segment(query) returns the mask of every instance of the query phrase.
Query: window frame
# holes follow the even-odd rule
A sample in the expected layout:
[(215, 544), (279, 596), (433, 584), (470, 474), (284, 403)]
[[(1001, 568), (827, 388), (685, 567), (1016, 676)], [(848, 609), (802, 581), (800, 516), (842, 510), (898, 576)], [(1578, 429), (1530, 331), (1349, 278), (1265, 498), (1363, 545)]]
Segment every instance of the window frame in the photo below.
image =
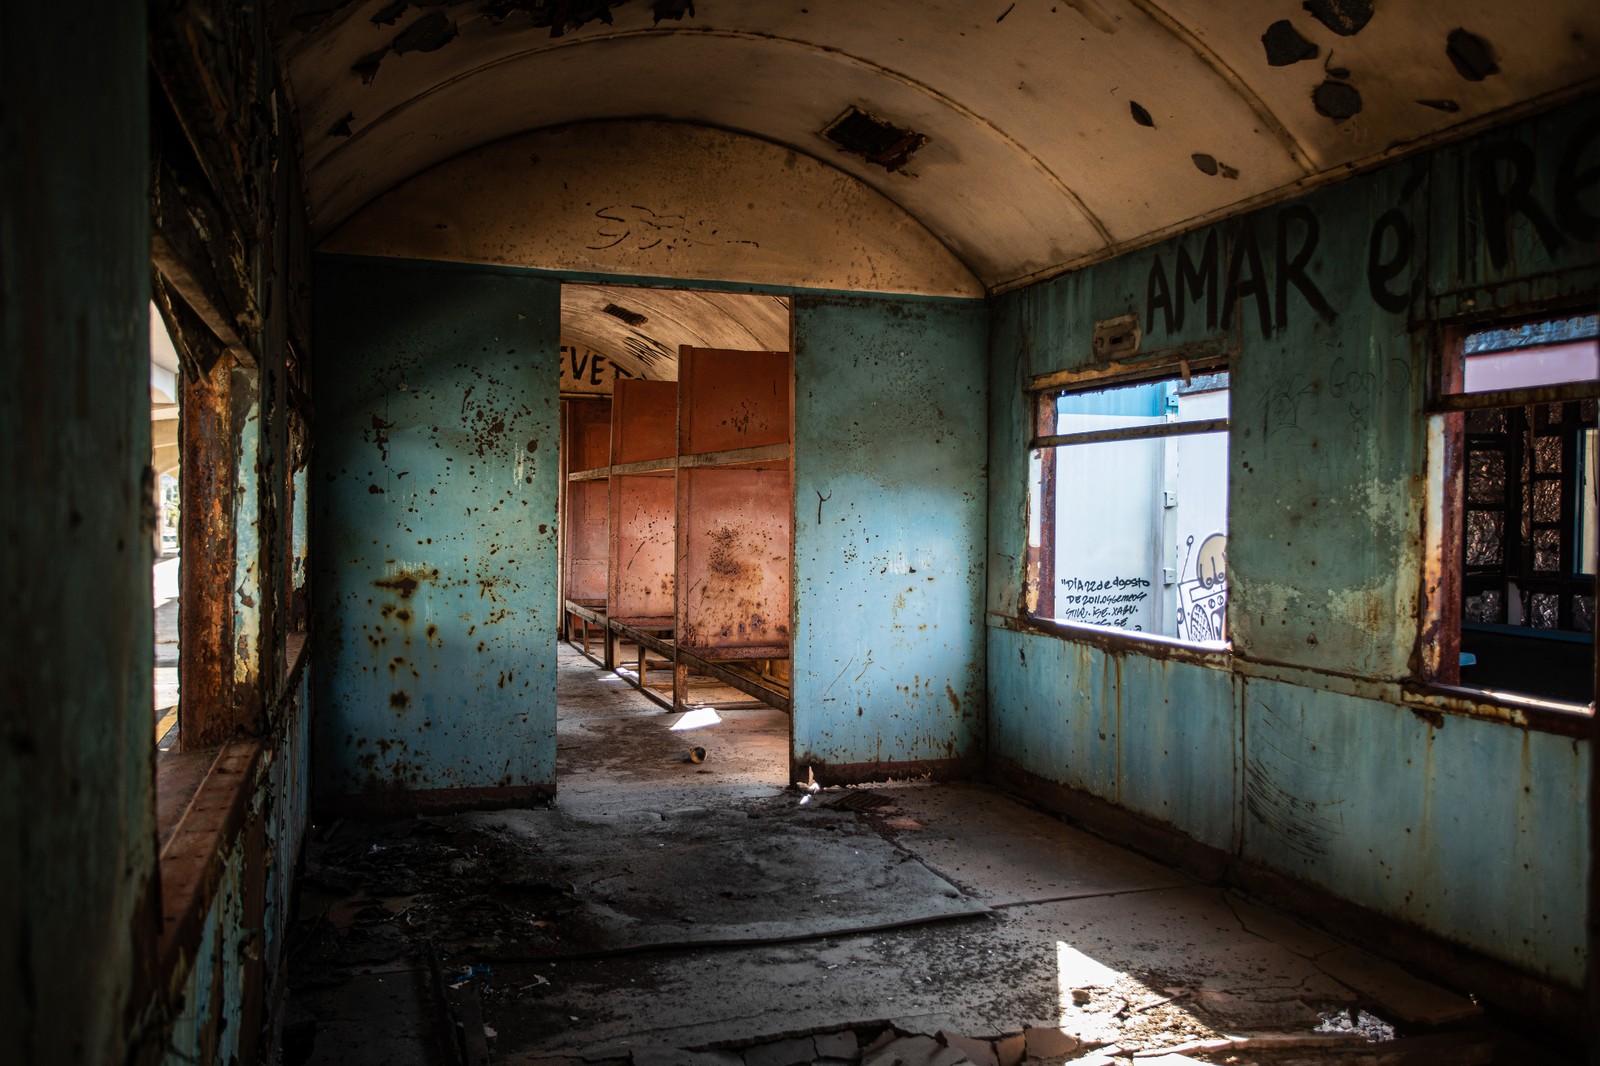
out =
[[(1412, 706), (1479, 714), (1565, 733), (1596, 716), (1596, 691), (1587, 704), (1463, 684), (1459, 674), (1465, 586), (1463, 528), (1466, 510), (1466, 418), (1473, 412), (1600, 399), (1600, 380), (1474, 392), (1463, 392), (1467, 337), (1483, 331), (1593, 314), (1593, 307), (1563, 303), (1511, 314), (1483, 314), (1435, 322), (1424, 412), (1427, 462), (1423, 583), (1414, 680), (1403, 687)], [(1600, 682), (1600, 638), (1591, 643), (1591, 667)]]
[[(1231, 435), (1232, 351), (1206, 346), (1191, 350), (1162, 353), (1134, 362), (1111, 362), (1039, 375), (1024, 383), (1024, 398), (1029, 407), (1027, 502), (1023, 532), (1025, 546), (1018, 609), (1023, 628), (1113, 650), (1138, 650), (1172, 659), (1229, 669), (1234, 651), (1231, 636), (1218, 643), (1192, 641), (1163, 634), (1057, 619), (1040, 611), (1042, 589), (1054, 588), (1056, 576), (1053, 549), (1057, 498), (1053, 464), (1042, 460), (1046, 449), (1130, 440), (1161, 439), (1210, 433), (1224, 433), (1231, 462), (1233, 444)], [(1054, 399), (1064, 393), (1083, 394), (1175, 380), (1183, 381), (1218, 373), (1229, 374), (1230, 417), (1067, 434), (1055, 433)], [(1037, 494), (1031, 469), (1036, 455), (1041, 459)], [(1040, 528), (1038, 549), (1032, 546), (1030, 532), (1036, 518)], [(1039, 501), (1039, 515), (1032, 513), (1034, 499)], [(1231, 528), (1231, 506), (1225, 523)]]

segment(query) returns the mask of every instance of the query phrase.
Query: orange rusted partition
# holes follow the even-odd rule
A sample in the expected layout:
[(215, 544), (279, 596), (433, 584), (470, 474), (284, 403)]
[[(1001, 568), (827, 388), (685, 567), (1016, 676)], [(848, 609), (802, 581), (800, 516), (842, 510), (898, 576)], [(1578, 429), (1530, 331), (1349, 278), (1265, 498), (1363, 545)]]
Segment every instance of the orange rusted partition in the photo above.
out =
[(567, 409), (566, 436), (563, 445), (566, 450), (567, 468), (569, 472), (580, 472), (607, 466), (610, 461), (611, 431), (611, 403), (607, 400), (572, 400), (564, 402)]
[(679, 402), (679, 455), (697, 455), (788, 443), (791, 437), (790, 356), (784, 352), (736, 351), (684, 347), (680, 348), (678, 392)]
[[(607, 604), (608, 617), (638, 628), (668, 628), (674, 624), (674, 482), (671, 470), (655, 474), (613, 475), (610, 479), (610, 539)], [(677, 383), (623, 379), (616, 382), (611, 415), (611, 465), (674, 457), (677, 415)]]
[(667, 628), (674, 624), (674, 478), (669, 474), (615, 475), (610, 480), (611, 530), (608, 605), (608, 618), (638, 628)]
[[(564, 482), (561, 535), (563, 599), (593, 606), (604, 604), (607, 598), (607, 573), (609, 546), (608, 481), (601, 479)], [(563, 464), (566, 472), (584, 472), (608, 465), (611, 440), (610, 401), (563, 401)]]
[(611, 464), (617, 465), (648, 460), (670, 458), (675, 454), (678, 386), (676, 382), (621, 379), (616, 382), (611, 415)]
[(564, 543), (566, 553), (564, 561), (565, 599), (588, 605), (606, 603), (609, 547), (609, 488), (606, 479), (573, 483), (569, 486)]
[(677, 604), (677, 635), (679, 646), (709, 658), (781, 658), (789, 656), (790, 630), (791, 481), (787, 463), (682, 469), (679, 473), (678, 575), (682, 591)]

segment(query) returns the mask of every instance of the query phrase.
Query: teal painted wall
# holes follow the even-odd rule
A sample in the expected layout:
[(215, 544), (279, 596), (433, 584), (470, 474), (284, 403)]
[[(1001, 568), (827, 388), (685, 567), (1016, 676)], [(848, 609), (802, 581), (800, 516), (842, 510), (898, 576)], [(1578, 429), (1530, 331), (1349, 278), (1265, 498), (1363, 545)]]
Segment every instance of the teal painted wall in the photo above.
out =
[(556, 509), (559, 283), (525, 274), (414, 262), (322, 257), (317, 262), (316, 315), (317, 456), (312, 507), (317, 792), (324, 796), (472, 789), (554, 789), (555, 764)]
[(987, 311), (979, 302), (799, 295), (795, 300), (795, 432), (793, 762), (802, 779), (809, 765), (821, 781), (882, 777), (896, 764), (969, 761), (980, 753), (985, 690), (982, 616), (987, 386), (984, 375)]
[[(1582, 981), (1589, 753), (1586, 743), (1464, 715), (1416, 715), (1401, 696), (1419, 639), (1428, 456), (1424, 395), (1436, 319), (1525, 308), (1536, 301), (1593, 307), (1600, 277), (1600, 123), (1593, 99), (995, 300), (991, 351), (988, 686), (988, 755), (997, 773), (1011, 767), (1150, 816), (1226, 853), (1257, 862), (1545, 977), (1576, 986)], [(1089, 365), (1094, 322), (1133, 311), (1146, 331), (1141, 352), (1231, 350), (1233, 382), (1228, 547), (1232, 655), (1169, 658), (1019, 630), (1026, 529), (1029, 419), (1023, 383), (1036, 374)], [(1178, 284), (1180, 258), (1193, 277), (1214, 268), (1211, 287)]]
[[(177, 998), (162, 1060), (165, 1066), (193, 1066), (197, 1063), (237, 1064), (245, 1041), (247, 968), (259, 956), (265, 978), (263, 996), (268, 1006), (285, 994), (281, 983), (287, 980), (286, 952), (294, 883), (309, 816), (310, 672), (303, 667), (297, 684), (285, 691), (276, 713), (274, 734), (257, 768), (246, 824), (260, 822), (262, 839), (271, 843), (261, 856), (250, 854), (251, 830), (242, 831), (227, 847), (218, 884), (201, 924), (199, 940)], [(259, 890), (262, 909), (259, 928), (250, 918), (246, 897)]]
[(0, 317), (0, 474), (7, 500), (0, 512), (0, 575), (9, 594), (4, 646), (0, 656), (0, 836), (0, 1061), (11, 1063), (122, 1062), (137, 1038), (128, 1021), (143, 1015), (138, 976), (159, 934), (153, 792), (151, 539), (144, 473), (150, 458), (148, 307), (150, 288), (149, 208), (144, 179), (149, 151), (145, 4), (133, 1), (88, 12), (56, 5), (6, 11), (0, 43)]

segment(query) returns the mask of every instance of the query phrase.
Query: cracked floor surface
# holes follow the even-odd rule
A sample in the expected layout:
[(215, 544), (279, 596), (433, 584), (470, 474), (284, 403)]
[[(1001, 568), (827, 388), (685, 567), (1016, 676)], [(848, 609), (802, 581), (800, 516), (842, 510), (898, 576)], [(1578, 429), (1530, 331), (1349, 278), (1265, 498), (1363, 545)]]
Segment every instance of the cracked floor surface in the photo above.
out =
[[(1248, 1038), (1392, 1037), (1486, 1027), (1475, 1003), (1265, 905), (1190, 877), (1071, 827), (983, 785), (909, 783), (811, 793), (786, 786), (788, 719), (777, 711), (721, 711), (715, 724), (692, 730), (564, 646), (560, 657), (558, 798), (553, 808), (320, 828), (301, 885), (285, 1063), (656, 1063), (661, 1049), (753, 1049), (805, 1033), (853, 1031), (1000, 1038), (1030, 1030), (1057, 1029), (1073, 1038), (1072, 1054), (1111, 1062), (1233, 1038), (1217, 1060), (1282, 1062)], [(1294, 1061), (1356, 1062), (1348, 1043), (1318, 1051), (1297, 1047)], [(1513, 1061), (1476, 1048), (1472, 1062)]]

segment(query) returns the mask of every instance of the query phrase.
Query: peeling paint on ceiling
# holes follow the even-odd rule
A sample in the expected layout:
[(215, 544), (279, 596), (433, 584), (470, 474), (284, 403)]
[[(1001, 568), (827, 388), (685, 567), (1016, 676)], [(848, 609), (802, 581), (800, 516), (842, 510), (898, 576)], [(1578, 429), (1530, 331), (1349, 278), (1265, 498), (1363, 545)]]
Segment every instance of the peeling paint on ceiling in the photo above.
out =
[[(800, 5), (585, 0), (434, 4), (306, 0), (289, 11), (280, 48), (306, 136), (306, 178), (315, 226), (324, 235), (373, 198), (453, 156), (524, 131), (602, 120), (649, 117), (742, 133), (801, 152), (876, 190), (916, 219), (991, 288), (1083, 263), (1337, 176), (1479, 124), (1498, 112), (1600, 85), (1600, 6), (1589, 0), (1548, 0), (1537, 11), (1481, 0), (1444, 5), (1428, 0), (1306, 0), (1299, 10), (1273, 0), (1074, 0), (979, 9), (959, 0), (812, 0)], [(835, 149), (817, 133), (852, 105), (928, 140), (896, 170)], [(1193, 162), (1198, 154), (1224, 155), (1237, 178), (1220, 182)]]

